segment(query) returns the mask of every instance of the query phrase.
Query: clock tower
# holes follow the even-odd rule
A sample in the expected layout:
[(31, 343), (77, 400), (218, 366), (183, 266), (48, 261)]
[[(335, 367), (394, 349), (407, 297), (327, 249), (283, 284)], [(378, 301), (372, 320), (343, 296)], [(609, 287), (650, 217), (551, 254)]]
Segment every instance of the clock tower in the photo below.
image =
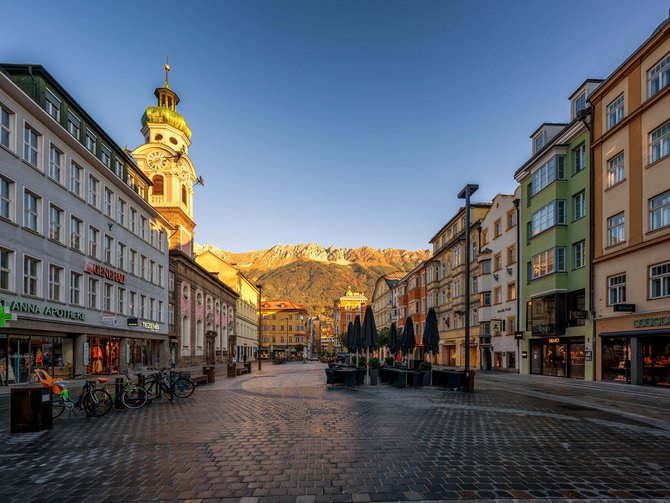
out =
[(197, 178), (193, 164), (188, 155), (188, 149), (190, 145), (191, 131), (185, 119), (176, 110), (180, 97), (168, 86), (170, 66), (165, 64), (165, 82), (163, 86), (156, 89), (157, 106), (149, 106), (141, 118), (142, 132), (145, 142), (132, 152), (140, 168), (151, 180), (153, 185), (149, 190), (150, 202), (174, 227), (169, 236), (169, 250), (179, 250), (192, 258), (195, 223), (193, 219), (193, 187), (197, 184), (203, 184), (202, 178)]

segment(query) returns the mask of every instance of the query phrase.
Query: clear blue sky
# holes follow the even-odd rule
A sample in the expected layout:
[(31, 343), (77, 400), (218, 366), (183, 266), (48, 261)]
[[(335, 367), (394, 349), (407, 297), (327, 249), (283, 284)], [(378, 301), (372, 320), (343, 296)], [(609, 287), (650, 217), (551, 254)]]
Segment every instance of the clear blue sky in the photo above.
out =
[(132, 148), (141, 143), (140, 118), (146, 106), (154, 103), (153, 89), (163, 83), (165, 53), (170, 54), (170, 85), (181, 97), (180, 109), (194, 132), (189, 153), (207, 186), (195, 188), (196, 241), (239, 252), (286, 244), (316, 242), (325, 246), (422, 248), (459, 207), (458, 192), (467, 181), (481, 185), (474, 200), (489, 200), (498, 192), (511, 193), (515, 187), (513, 172), (530, 157), (530, 135), (541, 122), (565, 122), (569, 117), (568, 97), (587, 78), (606, 78), (668, 16), (669, 0), (453, 1), (240, 0), (231, 1), (92, 2), (7, 2), (2, 9), (1, 62), (41, 63), (120, 144)]

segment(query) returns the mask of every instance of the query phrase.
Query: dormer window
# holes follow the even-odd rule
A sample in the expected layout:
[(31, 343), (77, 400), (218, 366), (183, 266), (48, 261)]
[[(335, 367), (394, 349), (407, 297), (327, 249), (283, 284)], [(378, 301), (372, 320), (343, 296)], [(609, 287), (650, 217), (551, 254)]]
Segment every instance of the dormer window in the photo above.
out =
[(582, 109), (583, 111), (586, 107), (586, 91), (584, 91), (578, 96), (573, 100), (574, 107), (574, 116), (577, 116)]
[(536, 136), (533, 141), (534, 150), (533, 153), (537, 153), (538, 152), (544, 147), (545, 143), (545, 135), (544, 131), (543, 131)]

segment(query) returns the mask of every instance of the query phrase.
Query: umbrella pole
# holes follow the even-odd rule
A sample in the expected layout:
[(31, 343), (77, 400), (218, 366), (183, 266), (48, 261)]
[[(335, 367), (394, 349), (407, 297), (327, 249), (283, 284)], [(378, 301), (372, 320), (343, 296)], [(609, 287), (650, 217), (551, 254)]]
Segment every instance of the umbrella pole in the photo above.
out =
[(369, 364), (369, 348), (367, 348), (366, 351), (366, 364), (367, 368), (366, 375), (366, 385), (369, 385), (370, 383)]

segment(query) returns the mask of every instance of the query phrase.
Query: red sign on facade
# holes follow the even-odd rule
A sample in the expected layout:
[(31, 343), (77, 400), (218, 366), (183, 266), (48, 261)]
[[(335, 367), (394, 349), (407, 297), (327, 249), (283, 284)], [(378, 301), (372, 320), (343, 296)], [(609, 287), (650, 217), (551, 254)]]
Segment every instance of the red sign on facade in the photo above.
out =
[(125, 284), (125, 274), (105, 267), (101, 265), (93, 263), (90, 263), (87, 267), (86, 272), (117, 282), (121, 284)]

